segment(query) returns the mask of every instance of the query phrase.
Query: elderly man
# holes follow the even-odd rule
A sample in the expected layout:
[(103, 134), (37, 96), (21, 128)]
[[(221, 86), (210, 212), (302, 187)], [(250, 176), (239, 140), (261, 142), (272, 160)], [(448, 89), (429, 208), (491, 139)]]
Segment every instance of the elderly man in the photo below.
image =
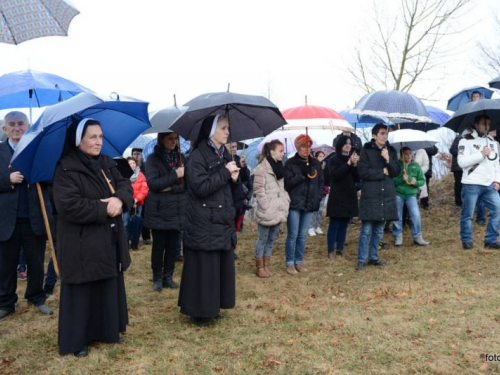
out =
[[(1, 211), (0, 221), (0, 320), (14, 312), (18, 297), (16, 293), (17, 283), (17, 268), (21, 246), (24, 250), (28, 268), (28, 279), (25, 298), (39, 310), (42, 314), (51, 315), (53, 311), (45, 304), (46, 296), (43, 289), (44, 269), (44, 260), (46, 240), (46, 234), (38, 197), (35, 185), (28, 184), (23, 175), (10, 164), (12, 156), (22, 137), (29, 127), (29, 122), (25, 114), (21, 112), (14, 111), (7, 114), (4, 119), (3, 130), (8, 138), (6, 142), (0, 143), (0, 213)], [(42, 188), (48, 215), (52, 213), (46, 188)]]

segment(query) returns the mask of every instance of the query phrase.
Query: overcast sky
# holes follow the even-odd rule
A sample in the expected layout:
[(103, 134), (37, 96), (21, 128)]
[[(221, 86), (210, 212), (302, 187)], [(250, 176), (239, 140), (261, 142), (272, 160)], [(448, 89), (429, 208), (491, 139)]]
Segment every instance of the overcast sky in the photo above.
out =
[[(347, 107), (352, 107), (361, 94), (354, 86), (346, 70), (355, 45), (362, 39), (366, 32), (364, 25), (369, 21), (372, 0), (333, 1), (329, 0), (287, 1), (193, 0), (171, 1), (149, 0), (71, 0), (81, 13), (73, 21), (69, 30), (69, 37), (52, 37), (32, 40), (17, 46), (0, 44), (0, 74), (29, 68), (61, 75), (100, 93), (116, 92), (151, 102), (150, 109), (172, 106), (174, 92), (181, 104), (204, 92), (225, 91), (229, 81), (233, 92), (266, 95), (270, 87), (272, 100), (282, 109), (304, 104), (304, 96), (308, 95), (309, 104), (326, 106), (339, 111)], [(476, 42), (485, 38), (497, 38), (490, 14), (500, 9), (498, 0), (477, 0), (464, 21), (474, 21), (476, 25), (467, 32), (454, 38), (465, 48), (446, 67), (448, 78), (434, 98), (439, 101), (431, 104), (444, 108), (444, 100), (463, 87), (487, 83), (489, 78), (481, 74), (469, 61), (474, 54)], [(381, 0), (377, 3), (391, 10), (399, 4), (399, 0)], [(436, 86), (437, 82), (428, 82), (429, 88)]]

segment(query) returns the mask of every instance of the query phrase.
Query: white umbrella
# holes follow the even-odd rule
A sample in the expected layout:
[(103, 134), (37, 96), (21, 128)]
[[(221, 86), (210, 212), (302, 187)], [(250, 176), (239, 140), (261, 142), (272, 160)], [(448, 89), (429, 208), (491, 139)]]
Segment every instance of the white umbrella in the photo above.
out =
[(404, 129), (390, 132), (388, 138), (391, 145), (395, 147), (398, 152), (402, 147), (407, 147), (413, 150), (416, 150), (431, 147), (439, 141), (435, 137), (428, 133), (422, 131), (410, 129)]
[(318, 118), (312, 119), (287, 119), (287, 125), (284, 126), (284, 129), (291, 130), (297, 130), (301, 131), (312, 130), (327, 130), (336, 131), (334, 130), (347, 131), (354, 133), (356, 129), (346, 120), (340, 119)]
[[(290, 131), (283, 130), (285, 131), (275, 131), (264, 138), (259, 144), (256, 148), (261, 151), (265, 143), (270, 142), (273, 140), (278, 139), (285, 147), (285, 153), (293, 153), (297, 152), (294, 144), (296, 137), (300, 135), (301, 133)], [(318, 146), (315, 140), (313, 138), (313, 144), (311, 148), (317, 147)]]

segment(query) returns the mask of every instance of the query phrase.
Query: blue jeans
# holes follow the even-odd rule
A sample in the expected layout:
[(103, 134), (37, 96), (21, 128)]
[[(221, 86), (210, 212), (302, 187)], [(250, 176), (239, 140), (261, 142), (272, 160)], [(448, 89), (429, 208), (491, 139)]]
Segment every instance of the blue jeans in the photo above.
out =
[(45, 286), (50, 286), (54, 287), (55, 286), (58, 279), (56, 274), (55, 271), (52, 258), (50, 258), (48, 265), (47, 272), (45, 280)]
[(286, 258), (286, 266), (288, 267), (301, 264), (303, 263), (303, 256), (307, 235), (307, 231), (309, 227), (313, 212), (308, 212), (301, 210), (290, 210), (287, 221), (287, 236), (285, 248)]
[(25, 256), (24, 250), (25, 249), (21, 248), (19, 259), (19, 261), (17, 271), (18, 273), (27, 271), (27, 262)]
[(478, 200), (477, 205), (477, 211), (476, 222), (479, 223), (485, 223), (486, 221), (485, 205), (483, 201), (482, 200)]
[(462, 242), (473, 243), (472, 228), (472, 222), (474, 210), (479, 199), (484, 203), (485, 207), (489, 209), (490, 213), (485, 239), (485, 243), (497, 243), (498, 239), (498, 232), (500, 224), (500, 197), (498, 192), (493, 189), (493, 184), (487, 186), (463, 184), (462, 189), (462, 202), (463, 200), (460, 224), (460, 234)]
[(395, 237), (401, 235), (403, 230), (403, 224), (402, 226), (403, 216), (403, 209), (406, 204), (411, 220), (411, 224), (412, 236), (413, 238), (421, 236), (421, 219), (418, 202), (416, 196), (408, 198), (403, 198), (399, 196), (396, 196), (397, 202), (398, 214), (399, 220), (394, 222), (393, 223), (393, 234)]
[(381, 238), (382, 238), (385, 225), (385, 221), (362, 221), (358, 245), (358, 263), (367, 263), (367, 249), (368, 251), (368, 259), (373, 261), (378, 260), (378, 248)]
[(258, 228), (259, 235), (256, 243), (255, 252), (255, 258), (258, 259), (262, 258), (264, 256), (270, 257), (272, 254), (273, 247), (276, 239), (279, 233), (280, 224), (272, 226), (264, 226), (259, 223)]
[(330, 218), (330, 220), (327, 235), (327, 249), (329, 253), (334, 251), (335, 244), (337, 244), (337, 252), (342, 253), (344, 248), (347, 230), (350, 218)]

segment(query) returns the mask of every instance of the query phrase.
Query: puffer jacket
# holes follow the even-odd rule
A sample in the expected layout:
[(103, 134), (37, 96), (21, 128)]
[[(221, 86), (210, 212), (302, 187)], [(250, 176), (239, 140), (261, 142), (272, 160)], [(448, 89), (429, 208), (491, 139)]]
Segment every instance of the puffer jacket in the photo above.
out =
[(256, 168), (254, 174), (254, 193), (258, 204), (256, 214), (256, 222), (264, 226), (273, 226), (285, 222), (288, 215), (290, 202), (290, 198), (284, 187), (284, 178), (277, 180), (276, 176), (268, 160), (264, 159)]
[(138, 178), (133, 182), (132, 183), (132, 187), (134, 191), (134, 197), (133, 195), (134, 200), (137, 200), (137, 206), (143, 206), (149, 190), (148, 187), (147, 183), (146, 178), (143, 173), (139, 171)]

